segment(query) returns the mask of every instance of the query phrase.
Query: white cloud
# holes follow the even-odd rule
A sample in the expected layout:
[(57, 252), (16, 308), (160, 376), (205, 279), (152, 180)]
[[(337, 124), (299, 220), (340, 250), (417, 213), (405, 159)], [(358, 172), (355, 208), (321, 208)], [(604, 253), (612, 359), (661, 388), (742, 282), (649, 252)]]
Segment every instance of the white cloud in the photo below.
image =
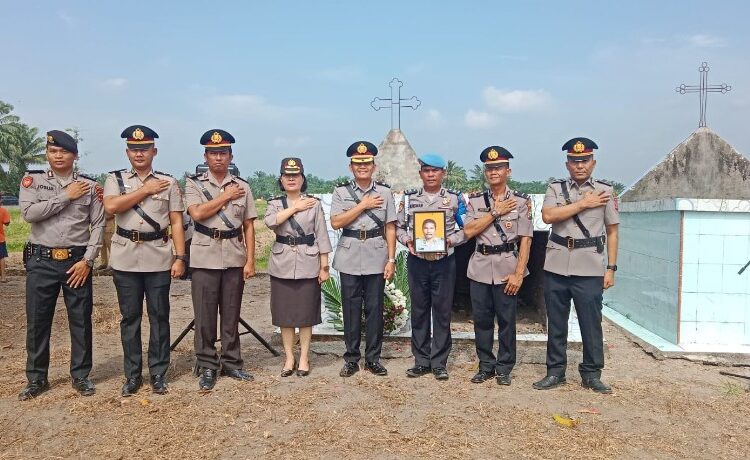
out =
[(551, 99), (548, 93), (542, 89), (536, 90), (504, 90), (489, 86), (483, 90), (483, 98), (488, 107), (501, 112), (523, 112), (541, 110), (550, 106)]
[(726, 46), (726, 41), (723, 37), (714, 36), (706, 34), (696, 34), (688, 37), (688, 42), (692, 45), (698, 47), (706, 48), (711, 47), (721, 47)]
[(113, 90), (122, 89), (128, 85), (128, 79), (120, 77), (112, 78), (103, 80), (98, 82), (98, 86), (104, 89)]
[(211, 114), (241, 118), (253, 120), (275, 121), (287, 119), (292, 116), (311, 111), (310, 109), (299, 107), (286, 107), (270, 104), (261, 96), (249, 94), (235, 94), (233, 95), (222, 95), (209, 97), (205, 102), (201, 104), (203, 108)]
[(274, 147), (282, 149), (294, 149), (302, 147), (310, 143), (311, 138), (308, 136), (301, 136), (299, 137), (290, 138), (282, 137), (276, 137), (273, 142)]
[(491, 114), (486, 112), (478, 111), (473, 110), (475, 109), (469, 109), (466, 114), (464, 120), (467, 127), (474, 129), (485, 129), (491, 127), (495, 125), (496, 121), (495, 117)]
[(426, 114), (420, 122), (420, 125), (428, 129), (437, 129), (441, 128), (446, 125), (446, 121), (442, 114), (438, 110), (434, 109), (431, 109), (426, 112)]

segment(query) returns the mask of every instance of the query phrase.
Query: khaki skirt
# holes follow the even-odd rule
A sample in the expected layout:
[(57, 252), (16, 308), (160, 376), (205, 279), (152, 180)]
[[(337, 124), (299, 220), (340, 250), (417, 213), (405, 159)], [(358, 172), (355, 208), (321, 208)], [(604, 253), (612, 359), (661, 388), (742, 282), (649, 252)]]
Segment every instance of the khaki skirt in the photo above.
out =
[(316, 278), (306, 279), (284, 279), (271, 276), (270, 281), (271, 289), (270, 300), (272, 320), (273, 325), (279, 327), (307, 327), (316, 325), (321, 323), (321, 288)]

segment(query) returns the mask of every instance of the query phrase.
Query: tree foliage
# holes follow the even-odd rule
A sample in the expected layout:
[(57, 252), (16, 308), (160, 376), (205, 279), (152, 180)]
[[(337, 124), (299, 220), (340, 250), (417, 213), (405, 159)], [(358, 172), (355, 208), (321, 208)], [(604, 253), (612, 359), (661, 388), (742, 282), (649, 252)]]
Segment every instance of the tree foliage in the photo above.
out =
[(46, 160), (44, 152), (46, 143), (44, 137), (39, 135), (38, 129), (22, 123), (18, 117), (12, 114), (13, 106), (0, 100), (0, 191), (5, 194), (17, 195), (20, 181), (29, 165), (42, 163)]

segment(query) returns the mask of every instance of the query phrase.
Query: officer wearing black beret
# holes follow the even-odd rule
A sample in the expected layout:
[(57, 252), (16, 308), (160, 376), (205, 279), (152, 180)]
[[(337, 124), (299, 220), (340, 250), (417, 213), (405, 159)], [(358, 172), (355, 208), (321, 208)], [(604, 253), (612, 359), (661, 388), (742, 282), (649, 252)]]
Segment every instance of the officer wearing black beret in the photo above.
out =
[(372, 180), (375, 169), (374, 157), (379, 153), (375, 145), (366, 141), (358, 141), (349, 146), (346, 152), (354, 178), (334, 188), (330, 213), (332, 228), (342, 230), (332, 266), (340, 273), (342, 296), (342, 310), (344, 322), (344, 336), (347, 350), (344, 356), (345, 363), (339, 375), (343, 377), (350, 377), (359, 370), (362, 308), (364, 304), (366, 331), (365, 370), (380, 376), (387, 375), (387, 370), (380, 362), (384, 323), (383, 318), (384, 288), (386, 280), (391, 279), (395, 271), (396, 229), (396, 216), (394, 200), (389, 185)]
[(71, 356), (70, 371), (73, 386), (81, 395), (88, 396), (95, 393), (95, 387), (88, 377), (92, 367), (92, 328), (91, 319), (93, 300), (91, 269), (101, 247), (104, 229), (104, 215), (101, 199), (101, 188), (95, 180), (73, 170), (78, 154), (77, 141), (65, 132), (54, 130), (47, 133), (46, 156), (50, 169), (28, 171), (22, 180), (19, 195), (19, 202), (23, 218), (32, 225), (29, 240), (23, 250), (26, 269), (27, 358), (26, 371), (28, 383), (18, 397), (22, 400), (34, 398), (48, 389), (49, 343), (56, 302), (61, 289), (67, 310), (71, 342)]
[(596, 164), (593, 151), (599, 147), (593, 140), (583, 137), (576, 137), (566, 142), (561, 149), (567, 154), (566, 166), (570, 177), (553, 181), (547, 189), (542, 210), (543, 221), (552, 225), (546, 252), (544, 293), (548, 319), (547, 374), (545, 378), (533, 384), (536, 389), (550, 389), (565, 383), (567, 334), (571, 298), (575, 305), (583, 342), (583, 360), (579, 367), (583, 387), (599, 393), (611, 393), (611, 388), (600, 381), (604, 360), (602, 326), (602, 291), (614, 285), (614, 276), (616, 269), (619, 217), (615, 204), (615, 193), (611, 184), (591, 177)]

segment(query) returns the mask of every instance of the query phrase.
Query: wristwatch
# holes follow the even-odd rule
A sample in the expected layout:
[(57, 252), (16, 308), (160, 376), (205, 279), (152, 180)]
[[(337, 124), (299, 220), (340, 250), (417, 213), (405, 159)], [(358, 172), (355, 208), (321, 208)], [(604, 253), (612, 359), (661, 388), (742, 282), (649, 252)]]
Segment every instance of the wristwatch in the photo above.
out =
[(89, 268), (93, 268), (94, 262), (94, 260), (90, 260), (90, 259), (85, 258), (83, 259), (85, 263)]
[(390, 263), (394, 263), (397, 261), (393, 258), (389, 258), (388, 261)]
[(188, 260), (187, 256), (185, 255), (176, 255), (175, 258), (176, 260), (180, 260), (184, 262), (187, 262)]
[(608, 270), (617, 271), (618, 268), (616, 264), (614, 265), (607, 265), (606, 268)]
[(324, 271), (328, 272), (330, 268), (329, 265), (325, 265), (327, 266), (323, 266), (320, 268)]
[(495, 218), (499, 217), (499, 213), (494, 209), (493, 208), (490, 212), (490, 215), (494, 218)]

